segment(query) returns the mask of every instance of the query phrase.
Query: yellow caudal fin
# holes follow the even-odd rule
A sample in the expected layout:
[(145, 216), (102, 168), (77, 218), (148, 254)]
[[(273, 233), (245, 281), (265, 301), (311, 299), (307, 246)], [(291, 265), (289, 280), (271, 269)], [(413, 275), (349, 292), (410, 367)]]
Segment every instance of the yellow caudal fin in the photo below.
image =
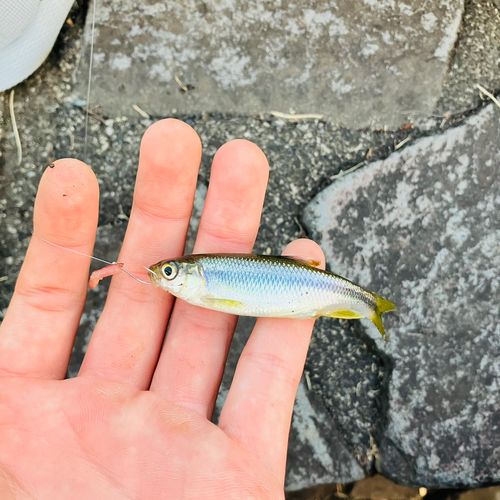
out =
[(387, 340), (385, 331), (383, 325), (381, 315), (389, 311), (396, 309), (396, 306), (391, 302), (378, 296), (379, 295), (374, 294), (376, 298), (377, 302), (376, 308), (373, 316), (369, 318), (375, 325), (381, 334), (383, 338)]

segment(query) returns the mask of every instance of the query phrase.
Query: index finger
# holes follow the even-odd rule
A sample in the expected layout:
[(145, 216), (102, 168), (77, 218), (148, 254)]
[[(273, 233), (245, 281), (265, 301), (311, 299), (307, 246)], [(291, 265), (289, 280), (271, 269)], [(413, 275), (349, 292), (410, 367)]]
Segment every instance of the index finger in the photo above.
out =
[(16, 290), (1, 328), (0, 341), (0, 373), (46, 378), (64, 378), (86, 296), (90, 259), (69, 251), (65, 248), (86, 254), (92, 254), (97, 225), (99, 191), (97, 181), (91, 169), (78, 160), (65, 159), (58, 161), (43, 174), (36, 198), (34, 214), (34, 234), (16, 285)]

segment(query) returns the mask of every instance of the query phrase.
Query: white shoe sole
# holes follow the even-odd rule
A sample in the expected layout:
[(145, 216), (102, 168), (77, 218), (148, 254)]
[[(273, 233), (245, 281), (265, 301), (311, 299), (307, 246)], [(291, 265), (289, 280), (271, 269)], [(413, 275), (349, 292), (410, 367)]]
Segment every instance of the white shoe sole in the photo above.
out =
[[(74, 0), (39, 0), (35, 2), (28, 0), (0, 0), (0, 12), (2, 12), (2, 24), (22, 22), (19, 13), (24, 12), (23, 21), (32, 20), (21, 33), (7, 45), (0, 49), (0, 92), (11, 88), (28, 77), (42, 64), (49, 54), (66, 19)], [(11, 25), (10, 34), (16, 34), (16, 28)], [(40, 3), (35, 13), (36, 3)]]

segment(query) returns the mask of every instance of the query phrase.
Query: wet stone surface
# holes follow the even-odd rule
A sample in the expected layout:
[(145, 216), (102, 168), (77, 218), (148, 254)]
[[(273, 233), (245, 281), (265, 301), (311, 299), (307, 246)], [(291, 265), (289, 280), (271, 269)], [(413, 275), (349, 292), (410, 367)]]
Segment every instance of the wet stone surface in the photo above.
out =
[(309, 390), (307, 378), (305, 377), (298, 389), (295, 405), (290, 436), (290, 441), (293, 445), (289, 450), (287, 462), (287, 472), (285, 488), (290, 491), (306, 488), (312, 484), (323, 484), (334, 480), (339, 483), (344, 483), (364, 478), (365, 472), (351, 452), (342, 435), (341, 431), (324, 404), (321, 397), (313, 387)]
[(479, 114), (467, 120), (464, 125), (437, 137), (421, 139), (412, 146), (334, 183), (316, 197), (306, 210), (304, 219), (314, 238), (322, 244), (329, 264), (333, 270), (394, 301), (398, 306), (398, 314), (387, 314), (384, 320), (390, 336), (388, 344), (379, 339), (373, 325), (365, 323), (379, 350), (392, 360), (393, 366), (388, 389), (387, 425), (378, 436), (378, 470), (399, 482), (430, 487), (476, 485), (500, 480), (500, 445), (498, 411), (498, 381), (500, 374), (499, 276), (500, 272), (500, 183), (499, 170), (500, 111), (495, 106), (489, 106)]

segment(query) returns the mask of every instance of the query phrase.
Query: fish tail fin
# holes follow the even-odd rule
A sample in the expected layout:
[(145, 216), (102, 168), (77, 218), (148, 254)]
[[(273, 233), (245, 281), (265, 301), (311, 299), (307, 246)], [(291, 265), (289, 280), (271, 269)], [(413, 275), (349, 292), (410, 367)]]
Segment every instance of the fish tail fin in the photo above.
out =
[(375, 294), (376, 301), (376, 307), (373, 316), (369, 318), (375, 325), (384, 339), (387, 341), (386, 335), (383, 324), (382, 320), (381, 315), (389, 311), (395, 310), (396, 306), (391, 302)]

